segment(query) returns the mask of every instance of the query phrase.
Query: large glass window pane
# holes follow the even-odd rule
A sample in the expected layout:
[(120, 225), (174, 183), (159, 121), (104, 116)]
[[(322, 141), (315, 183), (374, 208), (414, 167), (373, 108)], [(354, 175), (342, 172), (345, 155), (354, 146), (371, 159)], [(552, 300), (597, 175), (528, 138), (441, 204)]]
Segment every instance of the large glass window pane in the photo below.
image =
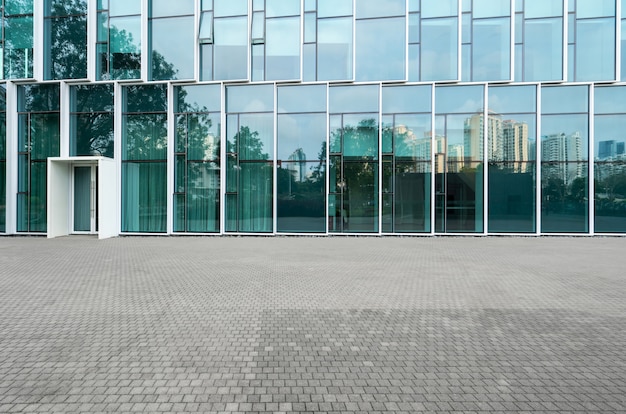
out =
[(425, 81), (442, 80), (452, 80), (457, 79), (458, 29), (457, 22), (458, 18), (447, 18), (443, 19), (434, 19), (422, 20), (422, 29), (420, 58), (421, 66), (421, 79)]
[(563, 12), (563, 0), (524, 0), (524, 13), (526, 18), (536, 18), (545, 17), (562, 16)]
[(127, 17), (118, 17), (110, 19), (110, 32), (109, 36), (110, 48), (110, 74), (113, 79), (133, 79), (141, 77), (141, 21), (140, 16), (131, 16)]
[(519, 86), (490, 86), (488, 89), (488, 99), (489, 109), (497, 113), (513, 113), (536, 112), (536, 87), (533, 85), (521, 85)]
[(3, 60), (4, 78), (8, 79), (13, 78), (29, 78), (33, 76), (33, 16), (28, 16), (10, 17), (6, 16), (4, 24), (4, 55)]
[(126, 112), (132, 113), (143, 112), (165, 112), (167, 109), (167, 89), (165, 85), (160, 84), (156, 85), (135, 85), (127, 87), (125, 91), (126, 107)]
[[(278, 109), (278, 113), (293, 112), (326, 112), (326, 85), (299, 85), (297, 86), (281, 86), (277, 88)], [(304, 95), (308, 99), (301, 99)]]
[(294, 232), (298, 233), (309, 232), (324, 232), (326, 224), (325, 205), (325, 159), (319, 161), (309, 162), (298, 160), (295, 156), (287, 162), (283, 161), (277, 171), (278, 176), (277, 201), (277, 232)]
[(561, 79), (563, 75), (563, 37), (562, 18), (552, 18), (548, 19), (526, 20), (524, 30), (525, 36), (524, 51), (524, 79), (528, 81), (557, 80)]
[(231, 86), (227, 87), (226, 106), (226, 111), (230, 113), (255, 112), (269, 112), (274, 110), (274, 87), (269, 83), (264, 85), (240, 86)]
[(395, 124), (393, 130), (393, 150), (396, 157), (406, 160), (421, 161), (430, 161), (431, 157), (431, 132), (432, 130), (430, 114), (408, 114), (404, 115), (395, 115)]
[(109, 11), (111, 15), (119, 16), (128, 15), (135, 15), (141, 13), (141, 0), (109, 0)]
[(577, 32), (576, 41), (576, 51), (575, 55), (576, 63), (576, 80), (583, 81), (611, 80), (615, 78), (615, 22), (613, 18), (598, 19), (577, 20), (576, 27)]
[(317, 114), (280, 114), (278, 117), (278, 145), (277, 152), (279, 160), (287, 161), (295, 158), (298, 160), (319, 160), (320, 162), (325, 159), (326, 145), (326, 114), (321, 113)]
[[(576, 18), (589, 18), (600, 17), (615, 16), (615, 12), (616, 0), (576, 0)], [(624, 10), (622, 8), (622, 14), (624, 14)], [(571, 3), (574, 0), (570, 0)]]
[(146, 162), (142, 163), (132, 162), (122, 163), (122, 232), (165, 232), (167, 219), (167, 162)]
[(356, 20), (356, 38), (355, 55), (356, 81), (377, 80), (400, 80), (405, 79), (406, 53), (405, 17), (393, 18)]
[(378, 112), (379, 98), (379, 85), (356, 85), (354, 86), (331, 86), (329, 89), (329, 113), (370, 112)]
[(186, 218), (187, 226), (186, 231), (193, 232), (215, 232), (219, 231), (219, 194), (220, 172), (219, 165), (213, 162), (189, 162), (187, 165), (187, 180), (188, 182), (186, 204)]
[[(622, 19), (621, 26), (621, 46), (620, 44), (621, 50), (621, 80), (626, 82), (626, 19)], [(623, 7), (622, 10), (626, 10)]]
[(62, 79), (87, 78), (87, 4), (85, 0), (80, 1), (48, 3), (47, 17), (44, 22), (46, 47), (43, 49), (46, 60), (44, 67), (44, 75), (46, 79)]
[(182, 86), (178, 87), (177, 94), (176, 112), (219, 112), (221, 109), (221, 88), (219, 84), (213, 84), (209, 85), (204, 85)]
[(240, 160), (268, 160), (273, 159), (273, 114), (242, 114), (240, 117), (240, 127), (235, 138), (236, 145), (238, 146), (238, 156)]
[(406, 0), (380, 0), (376, 1), (362, 0), (356, 0), (355, 7), (357, 19), (362, 18), (387, 17), (388, 16), (403, 16), (405, 13)]
[(194, 46), (195, 42), (193, 16), (157, 19), (150, 20), (151, 34), (151, 77), (155, 80), (184, 79), (192, 79), (194, 76)]
[(378, 118), (376, 114), (355, 114), (353, 115), (344, 115), (342, 135), (343, 135), (343, 151), (344, 157), (351, 158), (359, 158), (378, 159)]
[(214, 4), (214, 8), (215, 16), (217, 17), (232, 16), (247, 15), (248, 11), (248, 0), (213, 0)]
[(511, 46), (510, 31), (510, 18), (502, 18), (500, 19), (493, 19), (475, 20), (473, 26), (472, 65), (472, 79), (476, 81), (499, 80), (506, 80), (510, 78), (510, 50)]
[(300, 12), (300, 0), (265, 0), (266, 16), (270, 18), (272, 17), (291, 16), (299, 16)]
[(353, 13), (353, 0), (318, 0), (317, 9), (318, 17), (322, 18), (326, 17), (343, 16), (351, 16)]
[(382, 88), (382, 113), (400, 113), (423, 112), (431, 112), (431, 86), (427, 85), (413, 86), (386, 86)]
[(344, 221), (343, 226), (343, 232), (378, 232), (378, 163), (374, 162), (344, 162), (343, 167), (343, 189), (341, 209), (337, 215)]
[(248, 45), (248, 40), (247, 17), (237, 17), (231, 18), (215, 19), (214, 70), (214, 79), (219, 80), (242, 79), (247, 79)]
[(422, 16), (425, 18), (435, 17), (456, 16), (458, 12), (458, 4), (457, 0), (440, 0), (436, 1), (422, 1), (421, 8)]
[(155, 160), (166, 159), (167, 153), (167, 126), (165, 114), (136, 114), (136, 115), (124, 115), (124, 129), (123, 160)]
[(300, 17), (287, 18), (269, 19), (266, 22), (267, 37), (266, 42), (266, 80), (277, 80), (300, 79)]
[(510, 16), (510, 2), (506, 1), (498, 1), (494, 2), (493, 0), (473, 0), (472, 7), (472, 14), (473, 18), (481, 18)]
[(332, 19), (322, 19), (318, 20), (318, 35), (317, 64), (318, 68), (317, 75), (318, 80), (349, 80), (353, 78), (352, 59), (352, 39), (353, 35), (352, 22), (353, 18), (334, 18)]
[(488, 217), (488, 231), (495, 233), (523, 233), (535, 231), (535, 193), (535, 163), (522, 162), (489, 163), (489, 194)]
[(175, 1), (167, 0), (153, 0), (150, 2), (151, 8), (151, 17), (162, 17), (183, 15), (194, 14), (194, 0), (179, 0)]
[(576, 85), (578, 86), (556, 87), (543, 87), (541, 90), (541, 110), (543, 114), (574, 113), (580, 113), (587, 112), (589, 107), (588, 96), (588, 87), (584, 85)]
[(238, 230), (244, 232), (272, 232), (273, 179), (273, 167), (271, 163), (262, 162), (240, 163), (240, 181), (238, 197)]
[(435, 88), (435, 109), (438, 114), (449, 113), (472, 113), (479, 111), (483, 108), (483, 86), (479, 85), (473, 85), (471, 86), (449, 86), (451, 87), (441, 86)]
[(113, 119), (113, 86), (108, 84), (100, 85), (84, 85), (71, 87), (71, 96), (70, 135), (70, 156), (85, 155), (100, 155), (113, 158), (114, 152)]

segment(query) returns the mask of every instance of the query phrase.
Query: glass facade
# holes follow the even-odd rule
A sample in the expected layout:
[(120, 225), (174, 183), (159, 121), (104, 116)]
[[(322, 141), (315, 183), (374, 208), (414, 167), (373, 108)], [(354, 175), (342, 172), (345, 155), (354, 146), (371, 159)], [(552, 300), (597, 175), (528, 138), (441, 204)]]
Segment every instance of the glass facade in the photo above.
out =
[(117, 196), (117, 233), (213, 234), (626, 234), (626, 135), (626, 0), (448, 0), (434, 1), (412, 0), (93, 0), (0, 0), (0, 70), (0, 233), (48, 233), (50, 157), (74, 163), (111, 162), (117, 174), (106, 194)]

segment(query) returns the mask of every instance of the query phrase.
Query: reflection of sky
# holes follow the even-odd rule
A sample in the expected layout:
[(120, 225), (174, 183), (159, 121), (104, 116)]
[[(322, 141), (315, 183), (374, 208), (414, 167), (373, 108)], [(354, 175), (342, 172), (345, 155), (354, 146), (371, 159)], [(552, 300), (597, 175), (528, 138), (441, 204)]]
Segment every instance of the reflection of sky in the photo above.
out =
[(474, 85), (470, 86), (436, 87), (435, 106), (437, 114), (454, 113), (474, 113), (483, 109), (483, 86), (479, 85)]
[(405, 17), (396, 18), (357, 20), (356, 25), (356, 40), (355, 55), (356, 81), (375, 80), (393, 80), (405, 78)]
[(320, 151), (326, 140), (326, 114), (291, 115), (282, 114), (278, 116), (278, 160), (286, 160), (297, 148), (302, 148), (307, 160), (316, 160)]
[(359, 85), (355, 86), (329, 87), (329, 91), (330, 97), (329, 102), (330, 106), (329, 113), (359, 112), (378, 112), (378, 106), (379, 98), (378, 93), (379, 89), (378, 85)]
[(526, 85), (522, 86), (489, 87), (488, 102), (489, 110), (499, 113), (508, 113), (535, 112), (536, 108), (536, 87), (532, 85)]
[(595, 117), (595, 149), (596, 157), (599, 152), (599, 142), (604, 141), (614, 140), (617, 142), (626, 142), (626, 115), (599, 115)]

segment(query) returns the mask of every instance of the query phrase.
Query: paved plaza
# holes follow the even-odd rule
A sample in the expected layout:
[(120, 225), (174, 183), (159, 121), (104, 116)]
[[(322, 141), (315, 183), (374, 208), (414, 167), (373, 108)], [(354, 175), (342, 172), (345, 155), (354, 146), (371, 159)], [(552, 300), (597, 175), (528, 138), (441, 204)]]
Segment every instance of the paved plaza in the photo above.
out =
[(127, 237), (99, 241), (86, 235), (47, 240), (40, 237), (0, 237), (0, 412), (76, 413), (81, 412), (271, 413), (572, 412), (626, 413), (626, 238), (508, 237)]

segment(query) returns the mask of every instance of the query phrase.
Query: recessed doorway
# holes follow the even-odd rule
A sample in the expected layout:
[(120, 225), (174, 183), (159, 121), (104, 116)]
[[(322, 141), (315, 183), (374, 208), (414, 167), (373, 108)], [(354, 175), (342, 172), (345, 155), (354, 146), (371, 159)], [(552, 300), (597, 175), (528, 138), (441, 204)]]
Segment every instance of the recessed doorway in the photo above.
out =
[(82, 233), (95, 234), (98, 230), (98, 216), (97, 212), (98, 198), (97, 173), (97, 165), (73, 166), (73, 207), (72, 211), (73, 233)]

